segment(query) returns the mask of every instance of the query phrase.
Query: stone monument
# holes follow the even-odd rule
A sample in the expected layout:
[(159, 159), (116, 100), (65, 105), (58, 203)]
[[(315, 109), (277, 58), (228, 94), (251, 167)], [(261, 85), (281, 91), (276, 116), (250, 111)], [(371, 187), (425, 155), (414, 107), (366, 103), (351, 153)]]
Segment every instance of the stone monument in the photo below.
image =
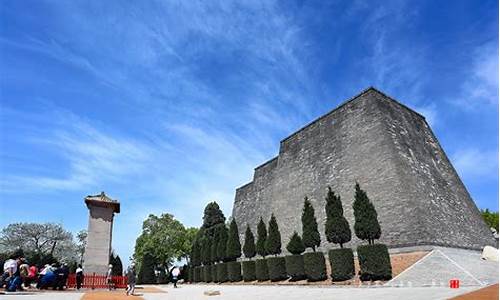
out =
[(116, 200), (110, 199), (103, 191), (101, 194), (92, 196), (92, 195), (85, 197), (85, 203), (89, 210), (89, 217), (87, 243), (84, 255), (84, 270), (86, 274), (90, 274), (94, 273), (99, 274), (106, 274), (108, 267), (111, 248), (113, 222), (114, 214), (120, 212), (120, 203)]
[[(377, 211), (382, 233), (379, 242), (387, 244), (391, 248), (438, 246), (472, 249), (481, 249), (486, 245), (496, 246), (496, 242), (468, 192), (423, 116), (374, 88), (369, 88), (281, 141), (278, 156), (255, 168), (252, 182), (239, 187), (236, 191), (233, 214), (240, 228), (246, 228), (248, 223), (255, 234), (257, 224), (261, 216), (267, 223), (272, 213), (276, 216), (281, 233), (282, 245), (286, 245), (293, 232), (301, 233), (301, 213), (305, 196), (309, 197), (315, 210), (321, 236), (321, 251), (335, 246), (327, 243), (324, 232), (325, 217), (325, 199), (328, 185), (341, 197), (345, 215), (352, 229), (354, 225), (353, 206), (355, 181), (366, 191)], [(348, 247), (354, 247), (362, 242), (354, 236)]]

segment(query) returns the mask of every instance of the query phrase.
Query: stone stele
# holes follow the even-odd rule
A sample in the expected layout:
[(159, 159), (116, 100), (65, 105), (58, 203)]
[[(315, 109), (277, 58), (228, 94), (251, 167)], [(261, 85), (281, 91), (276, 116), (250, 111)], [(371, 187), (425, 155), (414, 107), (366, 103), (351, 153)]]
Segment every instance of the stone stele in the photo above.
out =
[(353, 233), (352, 241), (343, 246), (355, 248), (358, 244), (367, 244), (354, 236), (353, 202), (356, 182), (366, 191), (377, 211), (382, 233), (379, 243), (385, 243), (391, 248), (439, 246), (473, 249), (481, 249), (486, 245), (496, 246), (496, 242), (476, 206), (424, 117), (418, 113), (374, 88), (370, 88), (350, 99), (332, 111), (320, 117), (281, 141), (278, 156), (255, 168), (252, 182), (239, 187), (236, 192), (232, 215), (237, 221), (242, 241), (247, 223), (256, 234), (256, 226), (261, 216), (267, 224), (272, 212), (276, 216), (281, 234), (283, 251), (294, 231), (302, 233), (301, 216), (304, 198), (308, 196), (314, 208), (321, 236), (321, 251), (339, 246), (327, 243), (324, 233), (325, 215), (325, 199), (328, 185), (341, 197), (345, 214)]
[(116, 200), (110, 199), (103, 191), (101, 194), (92, 196), (90, 195), (84, 199), (89, 211), (88, 236), (84, 256), (84, 270), (86, 274), (90, 274), (94, 273), (99, 274), (106, 274), (108, 267), (110, 254), (111, 250), (113, 222), (114, 214), (120, 212), (120, 203)]

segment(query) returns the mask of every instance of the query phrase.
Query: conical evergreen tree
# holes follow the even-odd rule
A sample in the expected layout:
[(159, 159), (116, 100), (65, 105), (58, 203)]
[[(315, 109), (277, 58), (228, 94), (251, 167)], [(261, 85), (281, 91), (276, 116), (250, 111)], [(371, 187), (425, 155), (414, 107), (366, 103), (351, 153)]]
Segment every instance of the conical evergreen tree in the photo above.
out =
[(195, 239), (192, 246), (191, 255), (191, 264), (194, 266), (199, 266), (201, 263), (201, 251), (200, 242), (198, 238), (195, 238)]
[(204, 235), (208, 236), (212, 238), (215, 234), (215, 226), (225, 223), (225, 217), (222, 211), (216, 202), (211, 202), (205, 207), (203, 219), (203, 223), (202, 228), (204, 232)]
[(228, 236), (228, 232), (226, 227), (224, 226), (225, 227), (220, 227), (218, 244), (217, 248), (217, 252), (218, 260), (221, 261), (227, 261), (226, 252)]
[(208, 237), (204, 237), (202, 241), (202, 262), (205, 266), (206, 265), (210, 264), (211, 260), (211, 242), (209, 238)]
[(336, 195), (329, 186), (328, 191), (326, 199), (326, 203), (325, 207), (326, 215), (325, 234), (328, 241), (332, 243), (338, 243), (342, 249), (343, 248), (343, 244), (349, 242), (351, 239), (351, 231), (348, 223), (346, 219), (343, 215), (343, 210), (340, 195)]
[(314, 213), (315, 213), (311, 203), (306, 196), (304, 202), (304, 206), (302, 214), (302, 222), (303, 242), (306, 247), (311, 247), (315, 252), (317, 247), (320, 245), (320, 235), (318, 229), (318, 225)]
[(217, 250), (218, 244), (218, 237), (216, 234), (212, 240), (211, 244), (210, 257), (210, 261), (213, 263), (218, 262)]
[(237, 224), (234, 218), (233, 218), (230, 224), (230, 226), (228, 236), (227, 247), (226, 251), (227, 255), (227, 259), (230, 261), (234, 261), (241, 256), (241, 246), (239, 238), (239, 234)]
[(373, 244), (375, 239), (380, 238), (381, 233), (381, 229), (377, 217), (377, 213), (373, 205), (370, 201), (365, 191), (361, 189), (358, 183), (356, 183), (355, 188), (355, 198), (353, 206), (355, 221), (354, 227), (355, 233), (357, 237), (363, 240), (368, 240), (369, 244)]
[(156, 281), (154, 270), (155, 266), (154, 257), (149, 253), (145, 253), (142, 259), (139, 272), (138, 279), (140, 284), (148, 284), (155, 283)]
[(256, 254), (256, 248), (254, 238), (254, 236), (248, 224), (246, 229), (245, 236), (245, 242), (243, 248), (243, 252), (246, 258), (253, 258)]
[(264, 257), (268, 254), (266, 250), (265, 244), (267, 239), (267, 233), (266, 226), (261, 216), (259, 223), (258, 224), (257, 230), (258, 238), (257, 236), (256, 250), (257, 254), (258, 254)]
[(265, 243), (265, 248), (267, 253), (277, 255), (281, 253), (281, 237), (276, 219), (273, 213), (269, 222), (269, 231), (268, 236)]
[(289, 252), (295, 255), (299, 255), (303, 253), (305, 250), (305, 246), (299, 234), (295, 231), (291, 237), (289, 242), (286, 247)]

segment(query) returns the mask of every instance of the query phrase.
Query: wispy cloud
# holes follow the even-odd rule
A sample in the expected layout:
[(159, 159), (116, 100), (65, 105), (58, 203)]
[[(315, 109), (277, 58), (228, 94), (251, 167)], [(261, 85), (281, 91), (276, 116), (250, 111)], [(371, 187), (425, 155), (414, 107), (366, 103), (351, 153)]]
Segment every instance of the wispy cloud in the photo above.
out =
[(466, 180), (479, 181), (489, 179), (494, 179), (498, 174), (498, 150), (484, 150), (476, 148), (467, 148), (456, 151), (452, 156), (451, 159), (460, 176)]
[(458, 98), (453, 100), (454, 103), (465, 109), (477, 109), (477, 108), (498, 106), (498, 101), (499, 97), (498, 90), (499, 79), (498, 48), (498, 41), (491, 41), (476, 48), (471, 54), (471, 60), (466, 77), (461, 88), (461, 94)]

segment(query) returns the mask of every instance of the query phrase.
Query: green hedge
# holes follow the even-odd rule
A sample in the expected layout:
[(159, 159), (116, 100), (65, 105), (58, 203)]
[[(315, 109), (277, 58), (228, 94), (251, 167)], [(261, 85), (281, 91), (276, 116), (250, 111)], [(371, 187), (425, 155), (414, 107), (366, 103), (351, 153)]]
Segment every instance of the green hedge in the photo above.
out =
[(291, 277), (290, 281), (295, 281), (302, 280), (306, 278), (306, 276), (304, 268), (304, 263), (303, 256), (301, 255), (290, 255), (285, 257), (286, 266), (286, 270), (287, 274)]
[(227, 262), (228, 277), (229, 281), (233, 282), (237, 282), (242, 280), (241, 269), (241, 263), (237, 261)]
[(267, 263), (266, 259), (258, 259), (255, 261), (256, 267), (256, 279), (259, 281), (264, 281), (269, 280), (269, 275)]
[(286, 270), (286, 266), (285, 259), (284, 257), (271, 257), (267, 259), (267, 263), (269, 275), (269, 279), (272, 281), (280, 281), (285, 280), (288, 278)]
[(216, 265), (217, 267), (217, 276), (218, 282), (224, 282), (228, 281), (227, 264), (228, 263), (220, 263)]
[(212, 282), (212, 270), (211, 265), (207, 265), (203, 267), (203, 281), (209, 283), (207, 282)]
[(194, 282), (201, 282), (202, 280), (202, 267), (200, 266), (196, 266), (194, 269)]
[(329, 260), (332, 272), (331, 276), (333, 281), (341, 281), (348, 280), (353, 278), (355, 272), (354, 267), (354, 258), (352, 249), (348, 248), (344, 248), (342, 249), (333, 249), (328, 252)]
[(251, 260), (249, 261), (243, 261), (242, 264), (243, 280), (246, 282), (252, 281), (256, 280), (256, 268), (255, 261)]
[(304, 268), (308, 281), (321, 281), (327, 279), (326, 265), (324, 256), (322, 252), (311, 252), (303, 254), (304, 262)]
[(215, 282), (220, 282), (218, 281), (217, 272), (217, 266), (218, 265), (214, 264), (212, 265), (211, 265), (212, 281)]
[(360, 278), (362, 281), (375, 280), (388, 280), (392, 278), (392, 270), (389, 253), (386, 245), (382, 244), (375, 244), (373, 245), (366, 245), (358, 246), (357, 251), (358, 259), (360, 267)]

